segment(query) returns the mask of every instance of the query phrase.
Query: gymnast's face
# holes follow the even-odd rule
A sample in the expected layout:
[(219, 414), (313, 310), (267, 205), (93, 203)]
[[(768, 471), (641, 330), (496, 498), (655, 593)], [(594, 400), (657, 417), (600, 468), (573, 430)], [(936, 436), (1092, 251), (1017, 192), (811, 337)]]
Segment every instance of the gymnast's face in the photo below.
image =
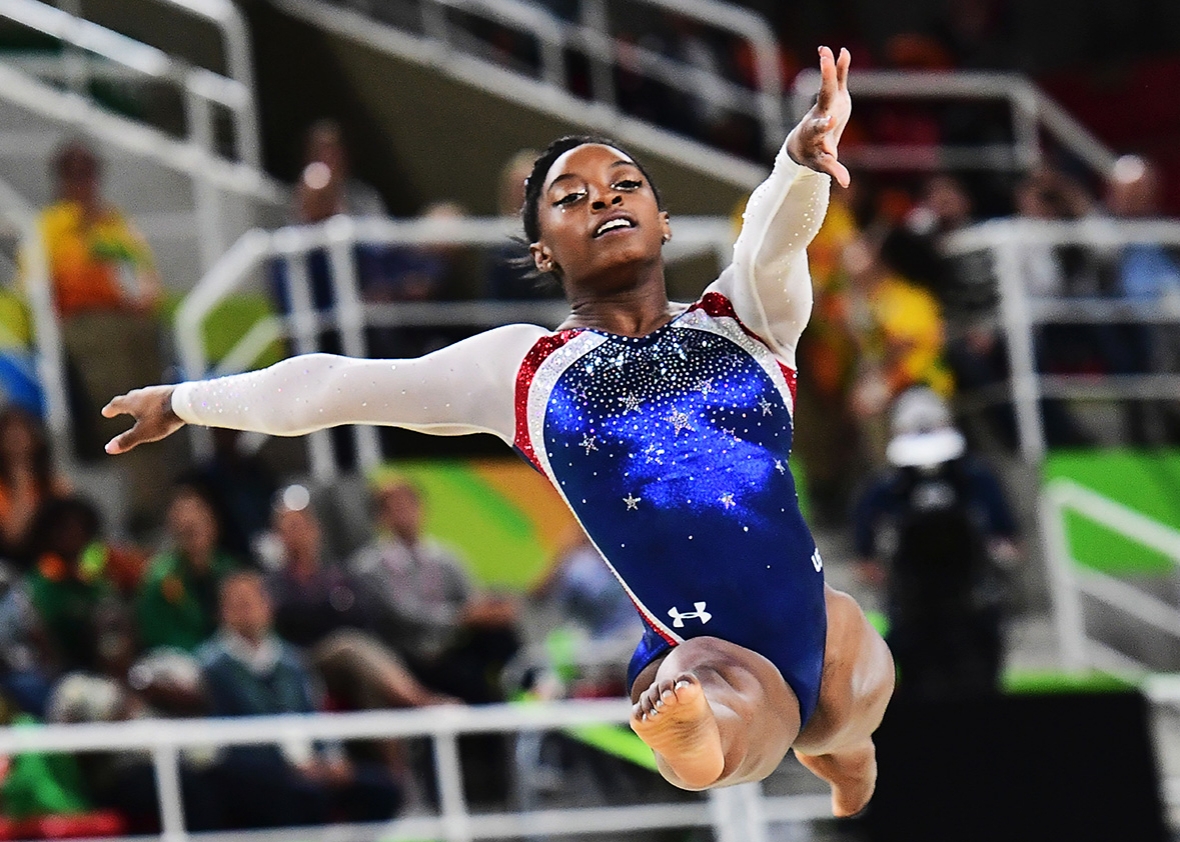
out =
[(555, 161), (548, 173), (538, 203), (539, 240), (529, 247), (540, 272), (556, 272), (566, 286), (591, 284), (604, 292), (611, 291), (610, 280), (628, 281), (632, 274), (618, 269), (658, 263), (662, 244), (671, 236), (667, 213), (660, 211), (656, 197), (642, 170), (626, 155), (613, 147), (599, 144), (584, 144), (565, 153)]

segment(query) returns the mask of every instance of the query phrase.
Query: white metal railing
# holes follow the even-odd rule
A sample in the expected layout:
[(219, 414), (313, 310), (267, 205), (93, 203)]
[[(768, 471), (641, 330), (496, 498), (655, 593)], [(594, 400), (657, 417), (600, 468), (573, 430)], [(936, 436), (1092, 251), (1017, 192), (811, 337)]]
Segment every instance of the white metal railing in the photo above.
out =
[[(0, 0), (0, 16), (59, 40), (70, 47), (97, 56), (145, 79), (176, 85), (184, 99), (188, 136), (181, 142), (150, 126), (110, 113), (77, 90), (62, 90), (38, 80), (8, 62), (0, 62), (0, 98), (68, 127), (78, 128), (116, 147), (150, 159), (192, 179), (195, 200), (196, 230), (203, 268), (207, 268), (228, 246), (223, 223), (223, 194), (235, 194), (263, 204), (276, 205), (283, 202), (285, 191), (257, 167), (259, 152), (258, 130), (248, 62), (242, 71), (247, 81), (226, 77), (206, 69), (194, 67), (170, 54), (36, 0)], [(239, 164), (222, 159), (216, 150), (214, 105), (226, 108), (233, 117)]]
[(57, 320), (47, 259), (34, 209), (6, 182), (0, 181), (0, 214), (20, 231), (21, 238), (20, 247), (25, 289), (33, 324), (33, 346), (37, 376), (45, 403), (45, 426), (58, 467), (67, 472), (73, 459), (73, 442), (60, 326)]
[[(716, 150), (623, 113), (615, 105), (613, 72), (616, 67), (638, 71), (705, 101), (716, 101), (728, 111), (743, 111), (760, 123), (768, 150), (782, 143), (784, 125), (777, 43), (764, 19), (754, 13), (712, 0), (640, 0), (645, 4), (690, 15), (749, 43), (756, 56), (757, 87), (750, 91), (714, 75), (703, 85), (701, 71), (633, 45), (618, 44), (611, 34), (604, 0), (587, 0), (577, 23), (563, 20), (537, 5), (517, 0), (423, 0), (418, 6), (423, 23), (407, 31), (326, 0), (270, 0), (278, 8), (321, 29), (416, 64), (427, 66), (475, 88), (589, 129), (614, 135), (620, 142), (672, 158), (685, 167), (745, 189), (752, 189), (766, 177), (766, 167)], [(540, 47), (541, 69), (533, 76), (487, 59), (464, 46), (459, 29), (447, 21), (447, 12), (453, 8), (529, 35)], [(580, 52), (590, 60), (593, 98), (589, 101), (568, 91), (564, 51)]]
[(240, 831), (232, 833), (188, 833), (180, 793), (180, 759), (184, 749), (334, 740), (428, 738), (433, 744), (440, 808), (437, 815), (409, 817), (375, 825), (336, 825), (319, 829), (299, 828), (299, 839), (322, 841), (444, 839), (450, 842), (547, 834), (594, 834), (663, 828), (711, 827), (718, 842), (766, 842), (768, 823), (831, 818), (829, 795), (764, 796), (760, 783), (711, 790), (701, 801), (641, 804), (622, 807), (583, 807), (471, 814), (464, 794), (457, 738), (463, 734), (488, 733), (520, 734), (595, 724), (626, 724), (631, 704), (622, 699), (470, 707), (452, 706), (391, 711), (192, 720), (151, 720), (59, 726), (0, 728), (0, 756), (23, 752), (150, 751), (155, 770), (162, 828), (161, 842), (268, 842), (290, 838), (291, 831)]
[[(870, 100), (941, 100), (1007, 103), (1011, 115), (1012, 143), (982, 146), (899, 146), (868, 143), (841, 149), (841, 158), (851, 168), (936, 171), (951, 169), (976, 169), (1010, 171), (1028, 170), (1042, 162), (1041, 130), (1045, 132), (1101, 176), (1109, 174), (1117, 157), (1073, 117), (1023, 75), (1003, 72), (947, 72), (854, 70), (849, 74), (849, 89), (855, 103)], [(791, 88), (792, 111), (797, 118), (807, 111), (819, 89), (820, 78), (817, 70), (807, 69), (798, 74)]]
[(982, 251), (990, 253), (1000, 293), (1000, 323), (1006, 338), (1011, 374), (1011, 388), (1021, 452), (1029, 464), (1040, 464), (1046, 445), (1039, 404), (1042, 397), (1132, 399), (1173, 399), (1180, 395), (1180, 374), (1109, 375), (1099, 378), (1077, 375), (1047, 375), (1037, 372), (1034, 333), (1038, 325), (1069, 322), (1098, 323), (1180, 324), (1180, 299), (1174, 296), (1154, 301), (1131, 301), (1115, 297), (1091, 298), (1035, 298), (1027, 288), (1023, 258), (1028, 249), (1072, 245), (1087, 247), (1098, 257), (1111, 258), (1121, 247), (1134, 244), (1180, 246), (1180, 222), (1167, 220), (1147, 221), (1122, 221), (1098, 217), (1072, 222), (1056, 222), (1009, 218), (985, 222), (948, 236), (941, 244), (944, 255), (955, 256)]
[(1065, 513), (1073, 511), (1169, 558), (1176, 566), (1180, 568), (1180, 531), (1146, 516), (1071, 480), (1059, 478), (1048, 483), (1042, 494), (1040, 504), (1051, 590), (1056, 624), (1065, 666), (1071, 669), (1098, 667), (1144, 675), (1148, 668), (1087, 635), (1082, 600), (1083, 594), (1116, 609), (1143, 624), (1180, 641), (1180, 609), (1146, 593), (1122, 580), (1081, 566), (1070, 551)]
[[(515, 218), (395, 221), (390, 219), (338, 216), (318, 225), (289, 227), (270, 232), (255, 229), (238, 240), (182, 301), (175, 319), (176, 346), (184, 375), (191, 378), (232, 373), (251, 362), (271, 341), (289, 336), (296, 354), (317, 351), (320, 332), (327, 327), (337, 330), (343, 354), (365, 357), (364, 329), (369, 326), (452, 325), (487, 328), (514, 322), (529, 322), (554, 327), (569, 313), (565, 302), (411, 302), (388, 304), (364, 304), (355, 261), (356, 244), (395, 246), (452, 245), (484, 247), (504, 246), (520, 225)], [(257, 323), (226, 356), (216, 370), (211, 370), (201, 325), (218, 303), (248, 283), (257, 269), (273, 259), (282, 262), (289, 292), (290, 313)], [(733, 230), (729, 219), (682, 217), (672, 221), (676, 236), (664, 249), (668, 262), (703, 253), (713, 253), (720, 270), (731, 261)], [(313, 304), (311, 281), (306, 267), (309, 252), (326, 250), (334, 305), (330, 311), (317, 312)], [(338, 473), (329, 436), (323, 431), (306, 436), (312, 473), (318, 480), (329, 481)], [(382, 459), (376, 430), (369, 426), (353, 427), (360, 467), (375, 467)], [(210, 442), (200, 429), (192, 430), (192, 441), (199, 455), (206, 451)]]
[(238, 121), (237, 152), (242, 161), (254, 167), (262, 167), (260, 136), (255, 98), (255, 81), (251, 40), (245, 16), (232, 0), (154, 0), (217, 26), (221, 36), (227, 75), (243, 87), (249, 94), (235, 115)]
[(715, 0), (635, 0), (633, 6), (645, 6), (680, 16), (747, 44), (754, 58), (754, 86), (750, 89), (715, 72), (663, 55), (640, 44), (620, 43), (612, 33), (611, 11), (607, 0), (581, 0), (576, 20), (561, 19), (540, 5), (517, 0), (421, 0), (418, 4), (424, 34), (451, 49), (459, 46), (458, 29), (447, 19), (446, 10), (461, 11), (528, 35), (539, 43), (540, 79), (563, 90), (572, 90), (566, 60), (568, 52), (579, 52), (591, 61), (590, 90), (592, 100), (614, 106), (617, 98), (614, 71), (620, 68), (657, 82), (720, 109), (741, 113), (759, 122), (770, 153), (777, 149), (784, 121), (778, 43), (770, 25), (761, 15), (736, 5)]
[[(697, 144), (656, 140), (652, 128), (639, 128), (617, 108), (615, 71), (634, 72), (716, 107), (746, 115), (758, 121), (766, 151), (775, 151), (788, 127), (786, 118), (798, 119), (810, 106), (819, 88), (818, 70), (804, 70), (793, 82), (786, 101), (783, 97), (776, 37), (765, 19), (743, 8), (713, 0), (643, 0), (643, 4), (688, 17), (749, 44), (754, 57), (755, 83), (752, 90), (719, 75), (632, 44), (622, 43), (612, 35), (607, 0), (582, 0), (576, 21), (567, 21), (523, 0), (417, 0), (408, 4), (421, 14), (421, 44), (407, 34), (343, 6), (340, 0), (273, 0), (281, 8), (316, 25), (434, 67), (474, 85), (597, 128), (608, 128), (625, 141), (680, 157), (683, 162), (750, 188), (762, 178), (719, 153), (710, 154)], [(842, 156), (853, 168), (894, 170), (986, 169), (1004, 171), (1028, 170), (1042, 161), (1042, 133), (1050, 136), (1097, 173), (1108, 174), (1116, 156), (1074, 118), (1023, 75), (1000, 72), (930, 72), (853, 70), (848, 83), (855, 100), (941, 100), (1007, 103), (1011, 114), (1012, 142), (972, 146), (899, 146), (868, 143), (842, 150)], [(468, 68), (467, 62), (480, 59), (478, 47), (464, 42), (446, 16), (449, 9), (461, 11), (531, 37), (538, 44), (537, 86), (526, 85), (494, 61), (480, 61), (480, 67)], [(557, 95), (569, 93), (566, 54), (578, 51), (590, 61), (590, 106), (578, 98), (559, 104)]]
[[(38, 0), (0, 0), (0, 16), (56, 39), (71, 47), (134, 71), (143, 79), (177, 85), (183, 95), (188, 116), (190, 136), (211, 153), (213, 138), (210, 105), (216, 104), (229, 110), (235, 130), (235, 143), (238, 156), (253, 168), (259, 165), (259, 143), (250, 65), (239, 71), (246, 80), (224, 76), (204, 68), (194, 67), (177, 57)], [(86, 89), (83, 83), (74, 86), (76, 94)], [(84, 83), (87, 73), (83, 64), (80, 74)], [(234, 59), (234, 64), (242, 64), (241, 57)]]

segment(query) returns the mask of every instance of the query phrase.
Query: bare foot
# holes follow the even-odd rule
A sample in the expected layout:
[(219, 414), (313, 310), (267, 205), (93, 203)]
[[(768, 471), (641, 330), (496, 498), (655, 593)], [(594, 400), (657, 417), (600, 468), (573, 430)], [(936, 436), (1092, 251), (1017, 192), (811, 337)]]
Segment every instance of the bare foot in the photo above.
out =
[(683, 674), (675, 679), (656, 682), (642, 694), (633, 707), (630, 725), (646, 744), (654, 750), (688, 789), (702, 789), (711, 785), (720, 778), (725, 766), (718, 725), (699, 681), (690, 674)]
[(856, 815), (868, 805), (875, 788), (877, 769), (874, 746), (870, 741), (868, 746), (830, 754), (812, 755), (795, 752), (799, 762), (830, 785), (832, 792), (832, 810), (835, 817), (848, 817)]

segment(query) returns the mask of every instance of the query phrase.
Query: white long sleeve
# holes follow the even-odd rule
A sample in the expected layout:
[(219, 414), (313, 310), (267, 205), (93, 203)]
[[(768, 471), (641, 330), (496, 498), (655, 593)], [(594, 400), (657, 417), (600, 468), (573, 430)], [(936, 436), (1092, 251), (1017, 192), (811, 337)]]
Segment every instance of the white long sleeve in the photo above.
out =
[(511, 444), (515, 429), (514, 387), (517, 370), (528, 349), (547, 332), (539, 326), (517, 324), (494, 329), (416, 359), (394, 360), (361, 359), (325, 354), (310, 354), (290, 358), (263, 370), (209, 380), (178, 384), (171, 399), (174, 412), (187, 423), (244, 430), (283, 436), (295, 436), (341, 424), (370, 424), (394, 426), (439, 435), (492, 433)]
[(788, 156), (785, 143), (778, 154), (771, 174), (752, 194), (747, 205), (742, 228), (735, 245), (733, 262), (709, 288), (726, 296), (743, 322), (768, 343), (774, 353), (794, 368), (796, 344), (810, 316), (813, 298), (805, 249), (820, 227), (826, 212), (830, 186), (830, 177), (797, 164)]

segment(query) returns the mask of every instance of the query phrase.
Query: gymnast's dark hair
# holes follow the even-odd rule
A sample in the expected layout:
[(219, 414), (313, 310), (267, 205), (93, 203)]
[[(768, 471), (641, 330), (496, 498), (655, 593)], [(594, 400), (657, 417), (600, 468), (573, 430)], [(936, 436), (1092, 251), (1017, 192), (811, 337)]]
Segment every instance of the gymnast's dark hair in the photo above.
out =
[(527, 244), (540, 240), (539, 221), (539, 200), (549, 171), (556, 160), (567, 152), (582, 145), (591, 144), (606, 145), (618, 150), (633, 161), (646, 179), (654, 194), (658, 207), (664, 209), (661, 197), (650, 175), (641, 163), (622, 146), (609, 138), (587, 135), (572, 135), (561, 137), (553, 141), (534, 162), (533, 168), (526, 182), (524, 201), (521, 211), (522, 220)]

